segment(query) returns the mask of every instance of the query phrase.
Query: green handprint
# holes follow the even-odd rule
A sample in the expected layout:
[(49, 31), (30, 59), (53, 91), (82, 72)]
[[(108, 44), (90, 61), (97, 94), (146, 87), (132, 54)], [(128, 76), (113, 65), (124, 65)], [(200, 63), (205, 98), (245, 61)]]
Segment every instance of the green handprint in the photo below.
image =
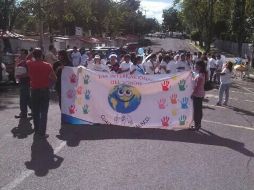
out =
[(179, 84), (178, 82), (179, 88), (180, 91), (185, 91), (186, 88), (185, 83), (186, 85), (186, 80), (180, 80)]
[(90, 76), (89, 75), (85, 75), (84, 80), (84, 84), (89, 84), (89, 80)]
[(181, 115), (179, 118), (179, 123), (182, 127), (183, 124), (184, 126), (187, 118), (186, 115)]
[(83, 109), (83, 113), (86, 114), (90, 113), (89, 112), (89, 108), (88, 110), (89, 106), (87, 105), (88, 104), (84, 105)]

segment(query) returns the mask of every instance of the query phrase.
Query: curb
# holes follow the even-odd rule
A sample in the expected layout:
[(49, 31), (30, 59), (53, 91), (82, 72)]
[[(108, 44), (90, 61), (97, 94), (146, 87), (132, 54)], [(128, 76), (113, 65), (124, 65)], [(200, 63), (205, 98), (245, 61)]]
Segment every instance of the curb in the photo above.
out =
[(204, 50), (203, 50), (191, 42), (189, 44), (191, 45), (199, 51), (203, 53), (204, 53)]

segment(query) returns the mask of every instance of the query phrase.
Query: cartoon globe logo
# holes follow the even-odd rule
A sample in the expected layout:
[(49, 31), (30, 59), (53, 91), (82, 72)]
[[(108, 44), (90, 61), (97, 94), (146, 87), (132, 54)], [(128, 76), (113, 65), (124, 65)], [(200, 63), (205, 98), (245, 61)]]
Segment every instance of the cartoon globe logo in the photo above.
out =
[(116, 111), (117, 112), (125, 114), (130, 113), (136, 110), (140, 104), (141, 102), (141, 95), (137, 89), (135, 87), (128, 85), (121, 84), (114, 87), (110, 92), (108, 97), (108, 101), (112, 109)]

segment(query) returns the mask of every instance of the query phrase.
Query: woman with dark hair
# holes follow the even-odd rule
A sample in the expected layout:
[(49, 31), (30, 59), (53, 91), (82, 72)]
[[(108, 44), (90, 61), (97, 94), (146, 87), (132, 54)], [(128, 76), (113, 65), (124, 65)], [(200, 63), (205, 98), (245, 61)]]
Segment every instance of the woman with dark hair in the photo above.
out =
[(64, 67), (65, 66), (72, 66), (72, 64), (69, 59), (68, 56), (67, 52), (64, 50), (62, 50), (58, 52), (58, 57), (59, 61), (58, 61), (53, 64), (53, 69), (57, 77), (56, 83), (55, 85), (55, 89), (58, 95), (59, 101), (59, 105), (61, 110), (61, 78), (62, 70)]
[(191, 130), (199, 130), (201, 127), (201, 122), (203, 114), (202, 109), (202, 104), (205, 93), (204, 87), (207, 76), (206, 67), (205, 63), (202, 61), (197, 61), (195, 65), (195, 70), (197, 74), (194, 79), (194, 88), (191, 98), (192, 96), (193, 101), (194, 121), (194, 126), (191, 126)]
[(219, 100), (217, 104), (217, 106), (221, 106), (222, 105), (222, 101), (224, 92), (225, 92), (225, 100), (223, 104), (227, 106), (228, 101), (229, 97), (229, 89), (231, 85), (232, 81), (232, 77), (233, 63), (231, 62), (227, 62), (221, 73), (219, 73), (220, 77), (220, 81), (219, 96)]

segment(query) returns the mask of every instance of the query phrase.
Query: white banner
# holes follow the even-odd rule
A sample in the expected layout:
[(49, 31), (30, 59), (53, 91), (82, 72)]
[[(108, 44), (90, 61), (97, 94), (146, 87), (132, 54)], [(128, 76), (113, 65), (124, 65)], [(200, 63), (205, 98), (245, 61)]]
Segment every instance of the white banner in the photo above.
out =
[(72, 124), (93, 123), (134, 127), (143, 128), (156, 128), (171, 129), (188, 128), (192, 122), (193, 116), (193, 104), (190, 97), (193, 89), (192, 84), (192, 76), (191, 72), (183, 72), (172, 75), (141, 75), (119, 74), (115, 74), (93, 71), (85, 69), (78, 73), (78, 68), (69, 67), (65, 67), (62, 74), (62, 116), (64, 121)]

